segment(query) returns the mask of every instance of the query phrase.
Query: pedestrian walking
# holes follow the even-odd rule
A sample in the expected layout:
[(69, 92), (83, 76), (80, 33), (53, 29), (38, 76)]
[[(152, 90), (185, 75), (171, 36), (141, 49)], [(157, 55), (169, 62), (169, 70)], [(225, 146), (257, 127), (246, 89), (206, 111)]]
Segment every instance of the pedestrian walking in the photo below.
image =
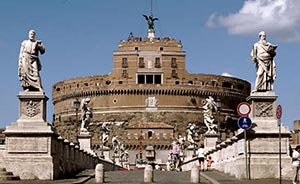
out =
[(205, 160), (204, 156), (205, 158), (204, 153), (204, 146), (203, 143), (197, 151), (199, 166), (201, 171), (204, 171), (204, 161)]
[(299, 176), (300, 160), (299, 162), (300, 156), (300, 145), (296, 146), (296, 147), (292, 154), (292, 159), (293, 175), (293, 184), (299, 184)]

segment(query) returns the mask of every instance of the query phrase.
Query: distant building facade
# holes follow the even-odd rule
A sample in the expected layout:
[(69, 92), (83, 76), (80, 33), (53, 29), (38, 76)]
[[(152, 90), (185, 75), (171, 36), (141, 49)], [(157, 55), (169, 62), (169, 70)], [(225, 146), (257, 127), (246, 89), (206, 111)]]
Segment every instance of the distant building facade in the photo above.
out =
[(3, 133), (5, 130), (5, 128), (0, 128), (0, 145), (5, 144), (5, 134)]
[[(203, 122), (203, 107), (206, 98), (210, 96), (221, 101), (221, 107), (218, 114), (214, 111), (215, 123), (220, 122), (220, 127), (223, 133), (223, 139), (234, 133), (238, 128), (236, 122), (238, 118), (236, 110), (237, 105), (249, 96), (251, 87), (249, 82), (237, 78), (218, 75), (204, 74), (191, 74), (186, 69), (186, 53), (182, 49), (182, 42), (172, 38), (140, 38), (131, 36), (127, 40), (119, 41), (118, 50), (113, 52), (113, 71), (109, 74), (74, 78), (58, 82), (52, 86), (52, 100), (54, 107), (53, 124), (59, 134), (71, 141), (75, 141), (76, 124), (80, 128), (80, 122), (76, 122), (76, 112), (72, 103), (77, 99), (90, 98), (90, 103), (93, 113), (92, 124), (89, 129), (93, 136), (92, 149), (98, 149), (101, 142), (101, 136), (100, 127), (102, 122), (125, 122), (120, 126), (110, 126), (110, 135), (118, 135), (127, 149), (137, 150), (140, 144), (139, 136), (143, 136), (142, 143), (144, 148), (150, 144), (156, 149), (169, 149), (172, 142), (180, 136), (186, 137), (186, 127), (190, 121), (198, 125), (199, 145), (202, 139), (202, 135), (207, 129)], [(81, 117), (80, 110), (77, 118)]]

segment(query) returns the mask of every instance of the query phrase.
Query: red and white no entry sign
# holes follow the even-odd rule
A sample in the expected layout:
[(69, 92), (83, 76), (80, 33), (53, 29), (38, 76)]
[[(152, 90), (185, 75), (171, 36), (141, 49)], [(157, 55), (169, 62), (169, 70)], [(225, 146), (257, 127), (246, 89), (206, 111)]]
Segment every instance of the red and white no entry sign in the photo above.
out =
[(249, 115), (251, 111), (251, 107), (250, 107), (249, 103), (245, 102), (242, 102), (238, 105), (237, 110), (238, 114), (241, 116), (247, 116)]
[(281, 119), (282, 115), (282, 106), (280, 105), (278, 105), (276, 109), (276, 117), (277, 119)]

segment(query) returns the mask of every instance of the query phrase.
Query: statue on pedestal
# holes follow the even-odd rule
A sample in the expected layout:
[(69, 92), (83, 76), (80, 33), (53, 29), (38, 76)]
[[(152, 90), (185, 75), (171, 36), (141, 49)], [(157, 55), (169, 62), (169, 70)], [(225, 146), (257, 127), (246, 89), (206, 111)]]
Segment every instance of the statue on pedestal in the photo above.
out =
[(120, 146), (120, 141), (118, 140), (118, 136), (115, 136), (115, 134), (112, 138), (113, 153), (116, 155), (118, 155), (119, 150)]
[(217, 105), (213, 98), (210, 95), (206, 100), (206, 101), (203, 107), (204, 109), (203, 113), (204, 117), (204, 122), (208, 129), (206, 133), (207, 134), (209, 134), (216, 133), (215, 128), (216, 130), (216, 125), (212, 122), (214, 122), (214, 118), (212, 113), (214, 108), (216, 111), (217, 109)]
[(90, 107), (88, 105), (90, 101), (90, 99), (88, 98), (84, 98), (81, 103), (82, 117), (82, 121), (81, 125), (80, 132), (88, 132), (86, 127), (91, 123), (91, 119), (93, 115), (93, 114)]
[(196, 130), (196, 125), (193, 123), (188, 123), (187, 128), (187, 140), (190, 144), (190, 146), (192, 146), (196, 145), (194, 138), (197, 136), (198, 136), (198, 134)]
[(21, 82), (21, 86), (23, 87), (24, 91), (43, 91), (39, 71), (41, 70), (42, 66), (38, 57), (39, 53), (44, 54), (45, 52), (45, 48), (41, 40), (35, 40), (35, 37), (36, 33), (34, 30), (30, 30), (29, 33), (29, 39), (22, 42), (20, 50), (18, 66), (18, 73), (19, 79)]
[(255, 87), (252, 93), (262, 91), (262, 92), (266, 91), (270, 91), (273, 90), (273, 84), (276, 78), (276, 69), (274, 57), (275, 57), (276, 53), (275, 51), (278, 46), (270, 43), (266, 41), (266, 33), (262, 30), (259, 34), (259, 36), (260, 40), (254, 44), (251, 52), (251, 56), (252, 60), (256, 65), (256, 76)]
[(101, 127), (102, 136), (101, 134), (102, 138), (102, 144), (105, 145), (109, 139), (109, 136), (110, 130), (107, 125), (109, 123), (105, 122), (104, 122)]

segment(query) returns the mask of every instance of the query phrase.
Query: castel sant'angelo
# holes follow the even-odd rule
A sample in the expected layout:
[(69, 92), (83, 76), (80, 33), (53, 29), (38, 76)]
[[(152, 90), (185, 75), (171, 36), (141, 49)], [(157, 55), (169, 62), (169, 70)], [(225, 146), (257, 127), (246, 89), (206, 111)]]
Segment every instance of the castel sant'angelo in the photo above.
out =
[(200, 144), (207, 129), (204, 123), (203, 108), (207, 98), (211, 97), (221, 104), (219, 108), (213, 111), (214, 118), (223, 139), (232, 135), (238, 129), (237, 122), (238, 116), (236, 110), (238, 104), (243, 101), (250, 93), (250, 83), (237, 78), (219, 75), (205, 74), (191, 74), (186, 69), (185, 53), (181, 41), (168, 37), (160, 38), (155, 36), (154, 19), (152, 24), (148, 22), (148, 36), (143, 38), (134, 36), (130, 34), (128, 38), (119, 42), (118, 49), (113, 52), (113, 68), (110, 74), (74, 78), (61, 81), (52, 86), (52, 101), (54, 105), (53, 124), (59, 134), (68, 139), (74, 141), (76, 133), (80, 128), (82, 113), (80, 109), (76, 112), (73, 105), (74, 101), (89, 98), (89, 105), (93, 114), (91, 123), (87, 128), (92, 136), (92, 149), (98, 149), (101, 142), (101, 125), (106, 122), (109, 126), (110, 136), (106, 146), (111, 146), (111, 136), (116, 135), (125, 146), (127, 150), (138, 150), (141, 143), (145, 149), (146, 145), (151, 145), (157, 150), (165, 150), (170, 148), (171, 143), (179, 137), (186, 137), (186, 128), (189, 123), (194, 123), (197, 127), (197, 144)]

